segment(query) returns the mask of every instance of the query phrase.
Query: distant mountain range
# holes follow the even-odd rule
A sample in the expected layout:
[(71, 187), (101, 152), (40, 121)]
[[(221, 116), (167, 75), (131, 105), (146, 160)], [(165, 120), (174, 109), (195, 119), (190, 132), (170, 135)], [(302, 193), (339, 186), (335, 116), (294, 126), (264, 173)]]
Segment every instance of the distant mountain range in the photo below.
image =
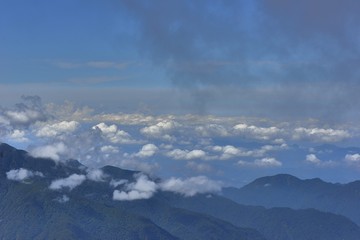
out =
[(302, 180), (293, 176), (285, 174), (278, 175), (260, 178), (239, 189), (235, 188), (227, 188), (223, 189), (223, 196), (228, 198), (238, 203), (247, 205), (262, 206), (269, 208), (276, 207), (287, 207), (295, 209), (301, 209), (312, 208), (331, 213), (340, 214), (347, 217), (359, 225), (360, 225), (360, 181), (356, 181), (346, 184), (335, 184), (325, 182), (318, 178), (312, 179)]
[(106, 166), (99, 170), (91, 170), (74, 160), (63, 162), (56, 162), (50, 159), (34, 158), (24, 151), (16, 149), (4, 143), (0, 145), (0, 239), (209, 239), (280, 240), (284, 239), (305, 240), (321, 240), (360, 239), (360, 228), (355, 222), (359, 223), (356, 214), (360, 207), (354, 203), (359, 196), (360, 184), (356, 182), (344, 185), (325, 183), (319, 179), (301, 180), (289, 175), (280, 175), (258, 179), (241, 189), (225, 188), (221, 194), (210, 193), (187, 196), (169, 191), (151, 191), (161, 179), (155, 179), (140, 172), (125, 170), (111, 166)]

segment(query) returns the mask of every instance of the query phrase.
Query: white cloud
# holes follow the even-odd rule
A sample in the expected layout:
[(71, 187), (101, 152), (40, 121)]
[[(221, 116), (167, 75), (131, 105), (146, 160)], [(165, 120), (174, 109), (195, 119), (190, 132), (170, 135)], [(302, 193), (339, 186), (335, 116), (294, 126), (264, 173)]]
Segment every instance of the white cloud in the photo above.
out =
[(112, 179), (110, 182), (110, 186), (114, 187), (115, 188), (121, 185), (128, 183), (128, 180), (124, 179), (116, 180)]
[(360, 154), (356, 153), (354, 154), (346, 154), (345, 159), (344, 159), (347, 164), (351, 165), (360, 166)]
[(60, 190), (63, 188), (68, 188), (71, 190), (76, 187), (80, 185), (86, 180), (86, 176), (85, 175), (73, 174), (66, 178), (60, 179), (59, 179), (52, 181), (49, 187), (52, 190)]
[(25, 131), (16, 129), (14, 130), (13, 131), (13, 132), (8, 135), (7, 138), (9, 138), (9, 140), (17, 142), (27, 142), (30, 140), (24, 136), (26, 135)]
[(229, 159), (234, 157), (249, 156), (251, 155), (251, 152), (249, 152), (241, 148), (238, 148), (231, 145), (227, 145), (225, 146), (214, 146), (212, 149), (213, 151), (222, 153), (221, 154), (221, 156), (219, 158), (223, 160)]
[(44, 176), (41, 172), (28, 170), (23, 168), (19, 168), (21, 169), (14, 169), (7, 172), (6, 173), (7, 179), (15, 181), (23, 181), (31, 178), (35, 176), (44, 177)]
[(254, 161), (255, 165), (262, 167), (277, 167), (282, 166), (282, 163), (274, 158), (261, 158), (263, 159), (258, 159)]
[(101, 169), (90, 169), (92, 170), (88, 170), (86, 177), (88, 177), (86, 178), (92, 181), (98, 182), (102, 182), (106, 180), (105, 179), (106, 175), (104, 173)]
[(148, 179), (149, 178), (145, 175), (139, 175), (136, 180), (136, 182), (128, 184), (126, 187), (126, 191), (124, 191), (114, 190), (113, 195), (113, 200), (128, 201), (142, 199), (148, 199), (152, 197), (157, 190), (157, 188), (158, 188), (156, 183)]
[(260, 157), (264, 156), (267, 152), (274, 151), (282, 150), (287, 148), (287, 145), (283, 143), (284, 144), (278, 145), (265, 145), (258, 149), (248, 150), (230, 145), (222, 146), (215, 146), (211, 148), (213, 151), (222, 153), (221, 154), (219, 158), (219, 159), (224, 160), (237, 157)]
[(21, 96), (23, 103), (18, 103), (14, 108), (10, 109), (3, 110), (0, 114), (1, 114), (2, 122), (6, 122), (12, 126), (29, 126), (39, 121), (47, 121), (47, 116), (41, 102), (41, 98), (37, 96)]
[(116, 122), (120, 123), (124, 125), (140, 125), (151, 124), (155, 123), (157, 119), (153, 116), (149, 116), (142, 114), (126, 114), (122, 113), (124, 114), (102, 114), (94, 116), (93, 119), (99, 121), (103, 121), (108, 122), (108, 121), (112, 122)]
[(170, 141), (175, 139), (174, 138), (174, 137), (170, 135), (174, 130), (175, 129), (180, 126), (180, 124), (174, 121), (170, 120), (164, 120), (157, 123), (158, 124), (148, 126), (141, 129), (140, 130), (141, 133), (146, 136), (154, 138), (159, 138)]
[(139, 152), (134, 155), (141, 158), (145, 158), (150, 157), (156, 154), (158, 150), (159, 150), (157, 146), (153, 144), (147, 144), (143, 146)]
[(315, 154), (309, 154), (305, 156), (307, 157), (306, 158), (305, 161), (314, 165), (321, 167), (330, 167), (336, 165), (336, 163), (330, 160), (328, 161), (323, 161), (318, 158)]
[(109, 145), (104, 145), (106, 146), (102, 146), (100, 149), (100, 151), (104, 153), (109, 154), (119, 153), (119, 149), (116, 147)]
[(276, 127), (258, 127), (253, 125), (249, 125), (242, 123), (238, 124), (233, 127), (235, 131), (239, 134), (244, 135), (245, 137), (257, 139), (262, 140), (267, 140), (271, 139), (276, 138), (282, 133), (282, 130)]
[(104, 123), (100, 123), (98, 124), (94, 126), (93, 125), (93, 129), (97, 128), (101, 130), (101, 132), (105, 134), (105, 135), (109, 134), (113, 134), (117, 132), (118, 130), (117, 126), (115, 124), (111, 125), (108, 125)]
[(193, 177), (186, 179), (175, 178), (171, 178), (160, 183), (160, 188), (164, 191), (168, 191), (182, 194), (183, 195), (188, 197), (196, 195), (196, 194), (213, 192), (217, 192), (221, 191), (222, 184), (218, 181), (215, 181), (211, 180), (204, 176), (196, 176), (198, 177)]
[(115, 144), (132, 144), (137, 142), (133, 139), (132, 138), (130, 134), (125, 131), (118, 129), (118, 127), (114, 124), (110, 125), (106, 125), (108, 124), (102, 122), (92, 127), (93, 130), (99, 129), (101, 132), (103, 137), (108, 141)]
[(330, 129), (314, 128), (309, 128), (299, 127), (301, 128), (296, 128), (294, 131), (293, 137), (295, 140), (299, 140), (303, 139), (318, 142), (338, 142), (350, 137), (352, 137), (351, 136), (348, 131), (344, 130), (339, 130), (328, 128)]
[(265, 157), (267, 158), (257, 159), (252, 162), (251, 162), (240, 160), (236, 163), (240, 166), (249, 167), (258, 167), (262, 168), (271, 167), (278, 167), (282, 166), (282, 163), (274, 158), (273, 158)]
[(60, 156), (66, 153), (68, 150), (64, 143), (61, 142), (50, 145), (48, 145), (37, 147), (33, 149), (29, 152), (31, 156), (35, 157), (46, 158), (50, 158), (56, 161), (58, 161), (60, 160)]
[(318, 157), (314, 154), (309, 154), (307, 155), (306, 156), (306, 160), (304, 161), (311, 162), (309, 163), (315, 164), (317, 165), (321, 163), (321, 160), (317, 158)]
[(191, 151), (178, 149), (174, 149), (166, 153), (166, 156), (178, 160), (188, 160), (206, 158), (206, 152), (205, 152), (202, 150), (200, 150), (196, 149)]
[(60, 122), (51, 124), (40, 126), (36, 133), (36, 136), (41, 137), (54, 137), (58, 135), (66, 133), (70, 133), (74, 131), (78, 128), (79, 124), (79, 122), (73, 121), (62, 121)]
[(197, 126), (195, 129), (196, 132), (201, 135), (205, 137), (218, 136), (223, 136), (221, 137), (228, 136), (229, 134), (227, 130), (224, 126), (217, 124), (207, 124), (203, 126)]
[(141, 192), (134, 190), (128, 191), (128, 192), (116, 190), (114, 190), (113, 195), (113, 200), (126, 201), (136, 200), (143, 199), (148, 199), (152, 197), (153, 195), (153, 193), (149, 192)]
[(119, 185), (126, 184), (123, 190), (114, 190), (113, 195), (113, 200), (128, 201), (142, 199), (149, 199), (155, 194), (157, 190), (168, 191), (178, 193), (188, 197), (201, 193), (217, 192), (221, 191), (222, 183), (218, 181), (211, 180), (204, 176), (193, 177), (185, 179), (175, 178), (171, 178), (167, 180), (157, 183), (149, 179), (146, 175), (141, 174), (136, 177), (136, 181), (129, 184), (128, 185), (126, 180), (120, 180), (116, 185), (114, 184), (115, 187)]
[(18, 111), (16, 110), (10, 110), (3, 112), (10, 121), (11, 122), (15, 124), (25, 125), (29, 124), (34, 123), (39, 120), (45, 120), (43, 113), (32, 109), (26, 109)]

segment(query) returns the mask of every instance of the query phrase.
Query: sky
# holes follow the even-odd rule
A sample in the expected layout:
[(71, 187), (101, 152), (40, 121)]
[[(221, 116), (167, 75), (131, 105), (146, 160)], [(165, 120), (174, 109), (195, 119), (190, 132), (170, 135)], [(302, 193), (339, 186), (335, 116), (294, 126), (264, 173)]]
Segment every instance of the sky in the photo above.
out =
[(290, 173), (304, 178), (321, 177), (326, 180), (343, 182), (359, 179), (360, 167), (359, 125), (360, 39), (360, 2), (353, 0), (337, 1), (333, 0), (301, 1), (269, 0), (212, 1), (118, 0), (78, 0), (50, 1), (0, 0), (0, 140), (26, 150), (35, 156), (51, 157), (56, 161), (74, 158), (89, 166), (98, 167), (108, 164), (146, 171), (164, 177), (188, 177), (205, 176), (221, 181), (226, 185), (240, 185), (260, 176), (279, 173)]

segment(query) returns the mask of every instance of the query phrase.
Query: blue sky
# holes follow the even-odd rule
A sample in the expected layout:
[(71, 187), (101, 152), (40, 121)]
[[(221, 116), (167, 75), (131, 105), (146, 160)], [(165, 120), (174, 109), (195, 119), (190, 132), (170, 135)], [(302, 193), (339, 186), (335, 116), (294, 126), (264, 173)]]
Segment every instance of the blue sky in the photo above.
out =
[[(345, 168), (355, 163), (345, 157), (350, 153), (354, 162), (360, 161), (355, 150), (338, 149), (334, 147), (357, 147), (359, 115), (358, 104), (360, 100), (359, 94), (360, 32), (358, 28), (360, 21), (358, 1), (335, 1), (331, 0), (305, 1), (260, 0), (224, 1), (140, 1), (89, 1), (81, 0), (47, 1), (1, 0), (0, 5), (0, 128), (2, 141), (9, 141), (31, 151), (42, 145), (60, 146), (73, 139), (70, 133), (55, 124), (77, 122), (70, 130), (87, 135), (100, 123), (115, 126), (138, 140), (129, 144), (110, 140), (101, 134), (104, 146), (117, 147), (117, 159), (126, 159), (129, 167), (132, 158), (137, 163), (145, 160), (135, 153), (147, 144), (155, 144), (157, 158), (148, 164), (163, 166), (159, 173), (164, 174), (178, 164), (185, 174), (195, 174), (195, 169), (222, 179), (220, 172), (232, 172), (235, 162), (247, 177), (286, 171), (305, 176), (321, 175), (328, 179), (343, 181), (356, 178), (357, 170)], [(231, 165), (220, 159), (222, 155), (211, 147), (230, 147), (254, 149), (278, 144), (299, 145), (302, 149), (280, 147), (277, 154), (241, 154), (237, 149), (231, 149), (234, 154)], [(173, 124), (167, 140), (161, 136), (150, 137), (140, 130), (164, 122)], [(191, 159), (191, 163), (179, 161), (165, 162), (171, 151), (175, 149), (184, 159), (193, 150), (202, 157)], [(95, 154), (99, 165), (104, 164), (106, 159), (96, 155), (89, 144), (83, 152), (69, 150), (63, 157), (85, 157), (89, 154)], [(332, 144), (334, 155), (318, 152), (314, 149), (323, 144)], [(335, 161), (344, 163), (344, 175), (334, 176)], [(42, 135), (37, 132), (47, 126), (57, 126), (54, 134)], [(259, 170), (262, 158), (274, 165), (269, 171)], [(136, 114), (151, 120), (129, 124)], [(282, 162), (292, 154), (299, 160), (289, 165)], [(180, 118), (185, 116), (197, 116), (197, 125)], [(315, 164), (319, 170), (307, 175), (311, 168), (309, 163)], [(34, 99), (20, 96), (40, 96), (41, 102), (34, 103)], [(278, 129), (271, 137), (266, 135), (272, 126)], [(248, 124), (243, 130), (233, 130), (238, 124)], [(219, 167), (218, 176), (212, 170)], [(210, 114), (220, 119), (211, 120)], [(125, 122), (123, 116), (130, 116)]]
[[(359, 116), (356, 108), (359, 72), (359, 32), (357, 28), (359, 20), (357, 12), (360, 4), (356, 1), (346, 1), (340, 4), (336, 1), (275, 1), (172, 1), (63, 1), (59, 2), (37, 1), (5, 1), (1, 2), (0, 58), (1, 82), (10, 91), (16, 91), (19, 85), (27, 85), (30, 94), (35, 93), (50, 101), (59, 101), (63, 98), (85, 103), (80, 96), (90, 93), (79, 94), (76, 90), (96, 88), (99, 101), (111, 102), (109, 89), (122, 90), (126, 88), (145, 90), (150, 94), (160, 97), (154, 89), (166, 89), (191, 98), (189, 102), (193, 109), (188, 109), (185, 103), (183, 112), (189, 111), (201, 113), (255, 115), (297, 119), (311, 117), (341, 121)], [(155, 112), (162, 112), (161, 102), (168, 98), (165, 94), (159, 102), (150, 102), (148, 107)], [(135, 109), (142, 102), (134, 99), (131, 103)], [(59, 91), (63, 94), (60, 98), (56, 96)]]

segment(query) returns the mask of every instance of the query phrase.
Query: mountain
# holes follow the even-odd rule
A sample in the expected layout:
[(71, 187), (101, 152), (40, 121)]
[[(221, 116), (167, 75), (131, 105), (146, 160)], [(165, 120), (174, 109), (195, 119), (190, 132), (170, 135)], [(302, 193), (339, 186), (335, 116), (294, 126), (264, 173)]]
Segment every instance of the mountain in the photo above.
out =
[(146, 218), (132, 214), (122, 210), (110, 208), (102, 204), (98, 204), (81, 199), (75, 199), (66, 203), (61, 203), (55, 200), (59, 197), (44, 190), (43, 184), (39, 183), (35, 183), (26, 185), (17, 183), (2, 183), (0, 188), (6, 188), (6, 194), (2, 194), (0, 204), (0, 216), (1, 220), (0, 229), (0, 238), (3, 239), (147, 239), (178, 239)]
[[(261, 240), (307, 240), (314, 239), (321, 240), (360, 239), (360, 228), (346, 217), (313, 209), (295, 210), (288, 208), (271, 208), (248, 206), (237, 203), (223, 196), (215, 194), (199, 194), (192, 197), (186, 197), (180, 194), (151, 189), (162, 180), (154, 179), (140, 172), (126, 170), (111, 166), (106, 166), (94, 172), (76, 161), (56, 162), (50, 159), (31, 157), (27, 152), (19, 150), (5, 144), (0, 144), (0, 239), (191, 239), (228, 239)], [(128, 201), (113, 200), (115, 190), (127, 192)], [(130, 198), (130, 186), (134, 189)], [(289, 182), (298, 180), (291, 178)]]
[[(78, 162), (56, 163), (50, 159), (34, 158), (24, 151), (18, 150), (6, 144), (0, 144), (0, 239), (225, 239), (264, 240), (261, 234), (254, 230), (238, 227), (226, 222), (207, 215), (173, 207), (154, 200), (118, 201), (112, 200), (114, 188), (110, 186), (110, 181), (116, 179), (132, 181), (139, 172), (130, 171), (108, 166), (101, 168), (107, 178), (100, 181), (85, 180), (81, 185), (71, 189), (52, 190), (48, 188), (54, 180), (65, 179), (73, 174), (77, 174), (82, 176), (87, 174), (87, 169)], [(8, 179), (9, 171), (23, 169), (33, 172), (32, 178), (19, 181), (12, 181)], [(24, 170), (20, 175), (24, 176)]]
[(267, 239), (286, 240), (291, 239), (295, 240), (326, 239), (330, 240), (341, 239), (359, 239), (360, 236), (359, 227), (348, 219), (342, 216), (323, 212), (313, 209), (299, 210), (295, 210), (288, 208), (275, 208), (267, 209), (263, 207), (249, 206), (238, 204), (226, 198), (211, 194), (213, 195), (200, 195), (190, 198), (179, 198), (169, 194), (166, 198), (173, 206), (207, 214), (229, 222), (237, 226), (247, 227), (255, 229), (264, 235)]
[(287, 174), (280, 174), (278, 175), (260, 178), (239, 189), (230, 187), (223, 189), (223, 196), (242, 204), (263, 206), (268, 208), (275, 207), (287, 207), (297, 209), (315, 208), (319, 210), (343, 215), (360, 225), (360, 209), (359, 205), (360, 199), (360, 180), (346, 184), (335, 184), (325, 182), (317, 178), (313, 179), (303, 180)]

